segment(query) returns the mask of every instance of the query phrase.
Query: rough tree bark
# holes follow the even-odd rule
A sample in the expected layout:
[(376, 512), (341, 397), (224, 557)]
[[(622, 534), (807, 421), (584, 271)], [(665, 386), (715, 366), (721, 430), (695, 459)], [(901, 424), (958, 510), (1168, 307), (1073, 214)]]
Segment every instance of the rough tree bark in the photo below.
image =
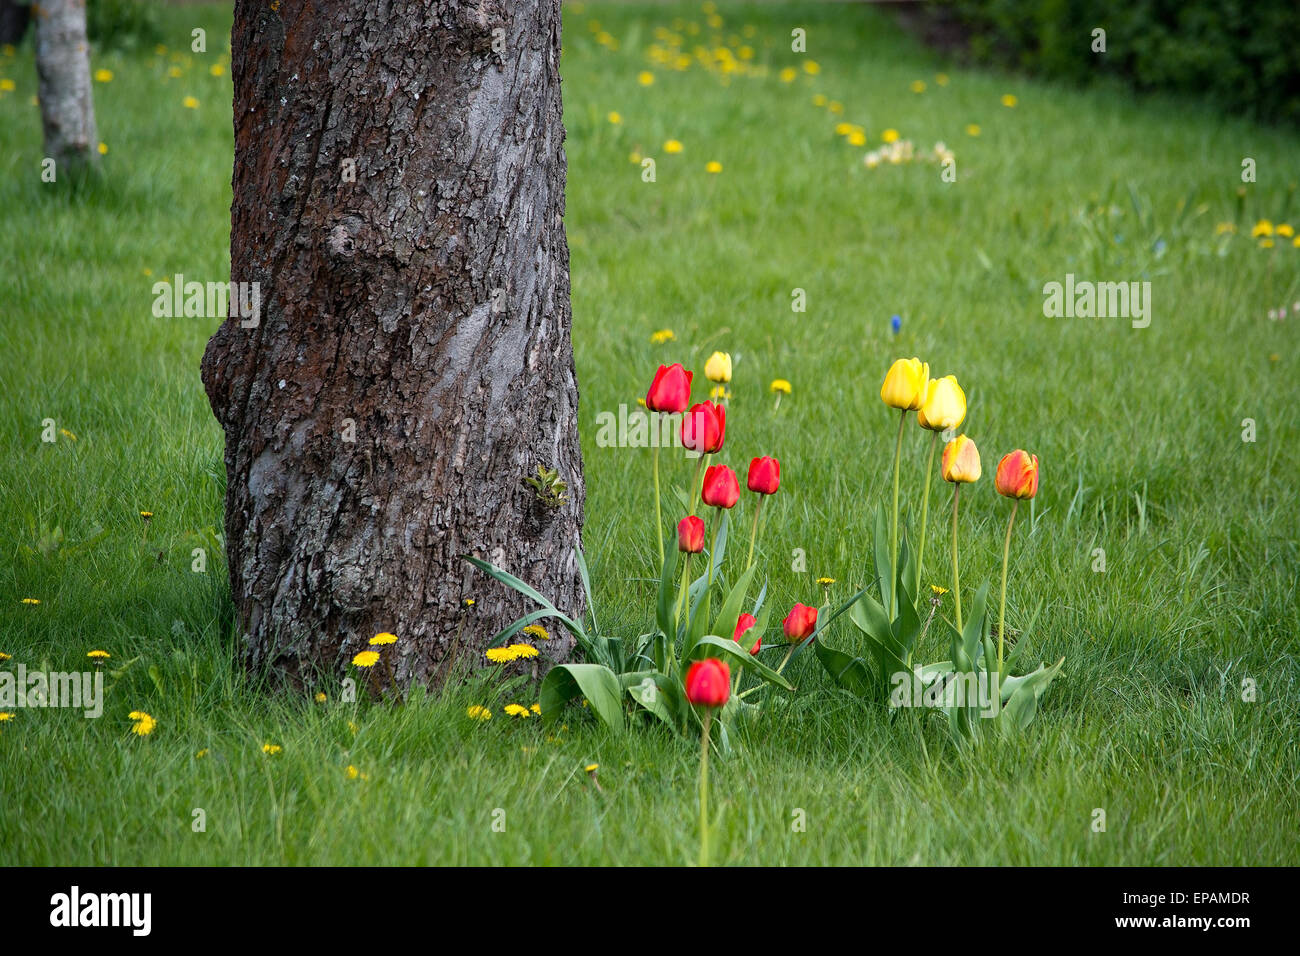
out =
[(56, 171), (97, 166), (99, 158), (89, 62), (89, 47), (87, 39), (85, 0), (41, 0), (31, 10), (36, 23), (34, 46), (38, 80), (38, 91), (43, 125), (45, 157), (55, 159)]
[[(202, 363), (203, 381), (226, 438), (226, 523), (229, 575), (247, 663), (301, 684), (316, 670), (340, 672), (378, 631), (397, 633), (395, 683), (436, 683), (446, 674), (454, 641), (461, 661), (527, 608), (523, 601), (461, 560), (469, 552), (523, 577), (565, 609), (581, 613), (584, 595), (576, 565), (584, 497), (570, 328), (568, 253), (563, 223), (566, 165), (560, 108), (560, 0), (467, 3), (406, 0), (237, 0), (232, 34), (235, 144), (230, 281), (261, 284), (258, 324), (232, 313), (210, 341)], [(551, 508), (523, 481), (539, 464), (557, 469), (568, 484), (567, 503)], [(547, 654), (566, 657), (572, 640), (553, 627)]]

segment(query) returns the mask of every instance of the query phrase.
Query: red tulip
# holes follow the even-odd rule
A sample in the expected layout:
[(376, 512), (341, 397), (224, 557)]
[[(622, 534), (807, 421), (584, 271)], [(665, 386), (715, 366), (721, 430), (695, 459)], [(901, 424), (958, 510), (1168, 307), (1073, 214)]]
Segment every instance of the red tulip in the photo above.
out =
[(694, 554), (702, 552), (704, 543), (705, 525), (701, 518), (691, 515), (681, 520), (678, 525), (678, 543), (679, 551)]
[[(746, 613), (742, 613), (739, 617), (734, 633), (733, 638), (737, 643), (741, 643), (741, 637), (756, 625), (756, 619), (753, 615)], [(761, 648), (761, 635), (757, 637), (749, 652), (752, 655), (756, 655)]]
[(730, 671), (727, 663), (715, 658), (708, 658), (691, 664), (686, 676), (685, 684), (686, 696), (690, 703), (707, 707), (720, 707), (726, 703), (730, 695)]
[(706, 401), (692, 406), (682, 419), (681, 426), (682, 445), (687, 449), (702, 454), (716, 453), (723, 446), (725, 435), (725, 408), (710, 401)]
[(752, 458), (747, 477), (747, 486), (749, 490), (765, 495), (775, 494), (779, 487), (780, 481), (780, 465), (777, 459), (767, 456)]
[(996, 468), (995, 485), (997, 491), (1004, 496), (1019, 499), (1033, 498), (1038, 490), (1039, 472), (1038, 457), (1018, 449), (1003, 457)]
[(729, 509), (735, 505), (739, 496), (739, 488), (737, 476), (730, 467), (723, 465), (716, 465), (706, 468), (703, 482), (702, 499), (703, 503), (710, 506)]
[(680, 413), (685, 411), (689, 403), (691, 384), (693, 372), (685, 370), (679, 362), (669, 366), (660, 365), (646, 396), (646, 406), (649, 410), (668, 413)]
[(783, 631), (787, 639), (792, 643), (799, 643), (807, 639), (815, 630), (818, 612), (815, 608), (796, 603), (783, 622)]

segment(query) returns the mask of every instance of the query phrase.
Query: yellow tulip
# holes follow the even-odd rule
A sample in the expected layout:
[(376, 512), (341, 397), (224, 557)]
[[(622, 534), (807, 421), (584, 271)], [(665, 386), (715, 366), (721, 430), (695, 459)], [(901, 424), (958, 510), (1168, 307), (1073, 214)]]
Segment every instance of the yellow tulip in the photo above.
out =
[(891, 407), (906, 410), (920, 409), (926, 397), (929, 380), (929, 365), (914, 357), (910, 359), (900, 359), (895, 361), (889, 370), (881, 389), (881, 399)]
[(982, 472), (979, 452), (974, 442), (964, 434), (958, 436), (946, 445), (943, 452), (941, 464), (941, 472), (944, 480), (955, 483), (973, 483), (981, 477)]
[(728, 352), (715, 351), (708, 359), (705, 366), (705, 375), (708, 380), (717, 383), (730, 383), (732, 376), (732, 359)]
[(954, 375), (949, 375), (939, 379), (934, 379), (929, 381), (924, 402), (918, 412), (918, 422), (923, 428), (939, 431), (958, 427), (965, 419), (967, 409), (965, 396)]

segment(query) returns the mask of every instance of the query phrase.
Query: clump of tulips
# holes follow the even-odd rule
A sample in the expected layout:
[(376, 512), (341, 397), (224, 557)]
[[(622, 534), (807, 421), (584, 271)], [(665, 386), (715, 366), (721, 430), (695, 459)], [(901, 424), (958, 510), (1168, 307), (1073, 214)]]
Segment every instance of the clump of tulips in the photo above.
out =
[[(575, 636), (584, 660), (556, 665), (543, 678), (540, 694), (543, 719), (557, 720), (567, 704), (584, 698), (598, 718), (620, 729), (631, 719), (656, 719), (682, 733), (701, 726), (706, 755), (712, 722), (719, 722), (718, 745), (728, 747), (727, 722), (755, 707), (754, 695), (773, 685), (794, 690), (783, 672), (795, 653), (813, 642), (819, 630), (850, 606), (850, 602), (818, 619), (818, 609), (796, 603), (783, 622), (784, 657), (775, 669), (762, 659), (769, 608), (764, 606), (765, 584), (748, 605), (758, 569), (755, 563), (765, 503), (779, 492), (782, 479), (780, 461), (767, 454), (750, 459), (743, 494), (736, 470), (718, 459), (729, 445), (725, 385), (731, 381), (732, 365), (726, 353), (714, 353), (704, 370), (717, 398), (691, 404), (692, 373), (679, 364), (660, 365), (645, 396), (645, 407), (652, 416), (680, 415), (681, 473), (690, 483), (664, 498), (659, 443), (653, 444), (654, 534), (661, 566), (652, 627), (633, 638), (598, 633), (594, 607), (588, 625), (565, 614), (534, 589), (507, 572), (475, 557), (466, 560), (535, 601), (540, 608), (505, 629), (490, 642), (498, 645), (520, 629), (543, 618), (555, 618)], [(690, 684), (703, 663), (724, 673), (728, 691), (705, 706)], [(750, 509), (748, 541), (743, 567), (726, 561), (733, 516), (742, 508)], [(591, 604), (591, 590), (585, 561), (579, 551), (577, 559)], [(707, 863), (707, 831), (702, 802), (702, 861)], [(741, 689), (746, 674), (754, 678), (752, 687)], [(677, 513), (665, 521), (666, 502)], [(675, 527), (674, 548), (665, 529)]]
[[(882, 402), (899, 413), (893, 468), (892, 508), (887, 527), (883, 509), (877, 513), (874, 558), (879, 599), (864, 593), (850, 610), (850, 618), (868, 640), (870, 659), (851, 656), (819, 642), (815, 649), (819, 659), (836, 682), (857, 692), (876, 695), (884, 686), (915, 681), (940, 702), (955, 736), (978, 741), (985, 725), (1007, 731), (1022, 729), (1035, 717), (1038, 700), (1065, 661), (1018, 678), (1010, 672), (1026, 643), (1022, 637), (1007, 655), (1006, 596), (1012, 530), (1020, 501), (1034, 498), (1038, 488), (1038, 457), (1018, 449), (1000, 459), (995, 479), (996, 491), (1013, 500), (1004, 541), (997, 629), (993, 633), (987, 607), (988, 584), (978, 588), (969, 617), (963, 618), (958, 543), (961, 487), (977, 483), (982, 475), (980, 455), (973, 439), (962, 433), (953, 438), (943, 447), (939, 469), (941, 477), (952, 486), (951, 587), (932, 585), (927, 594), (922, 588), (926, 535), (935, 458), (940, 433), (957, 429), (966, 419), (966, 396), (954, 375), (931, 379), (929, 365), (915, 358), (897, 360), (889, 369), (881, 389)], [(900, 481), (904, 439), (909, 412), (916, 412), (916, 423), (929, 438), (921, 495), (919, 530), (914, 549), (900, 527)], [(951, 591), (954, 611), (952, 621), (940, 620), (939, 629), (947, 628), (948, 659), (922, 666), (917, 656), (933, 626), (942, 595)], [(978, 686), (986, 699), (950, 692)]]

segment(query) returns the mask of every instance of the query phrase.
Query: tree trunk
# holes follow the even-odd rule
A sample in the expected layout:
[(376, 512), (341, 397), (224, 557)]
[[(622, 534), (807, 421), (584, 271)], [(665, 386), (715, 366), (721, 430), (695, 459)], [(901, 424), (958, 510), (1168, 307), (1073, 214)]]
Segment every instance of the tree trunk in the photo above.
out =
[(22, 39), (25, 34), (30, 14), (30, 6), (26, 4), (20, 4), (10, 0), (0, 0), (0, 44), (17, 45)]
[(38, 89), (43, 125), (45, 157), (54, 159), (56, 171), (96, 166), (99, 159), (90, 72), (85, 0), (42, 0), (33, 10), (35, 21), (35, 58), (38, 75)]
[[(462, 560), (469, 553), (505, 567), (575, 614), (584, 608), (576, 559), (584, 497), (570, 328), (568, 253), (562, 218), (566, 172), (560, 107), (560, 0), (470, 3), (405, 0), (237, 0), (232, 35), (235, 145), (231, 245), (231, 283), (260, 283), (260, 317), (240, 318), (235, 307), (209, 343), (201, 368), (211, 405), (225, 432), (227, 555), (246, 663), (302, 685), (316, 670), (340, 673), (376, 632), (395, 632), (395, 682), (437, 683), (456, 659), (482, 661), (481, 650), (496, 631), (533, 607)], [(566, 503), (550, 507), (523, 481), (540, 465), (556, 468), (568, 485)], [(553, 627), (542, 653), (562, 660), (572, 639)], [(388, 680), (383, 665), (372, 670), (372, 687)]]

